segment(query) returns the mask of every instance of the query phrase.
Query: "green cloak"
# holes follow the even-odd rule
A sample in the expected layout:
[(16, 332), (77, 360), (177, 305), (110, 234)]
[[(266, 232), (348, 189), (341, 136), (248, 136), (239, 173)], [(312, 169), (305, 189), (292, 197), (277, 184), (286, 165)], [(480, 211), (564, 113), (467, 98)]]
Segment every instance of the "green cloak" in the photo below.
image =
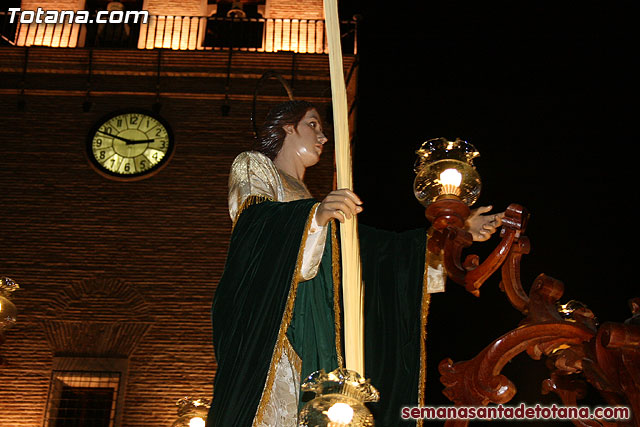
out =
[[(298, 279), (304, 243), (310, 223), (310, 213), (317, 201), (272, 202), (262, 197), (251, 197), (244, 205), (234, 227), (225, 270), (216, 291), (212, 309), (214, 344), (218, 367), (214, 387), (214, 397), (206, 426), (251, 426), (255, 417), (260, 417), (262, 406), (273, 384), (274, 364), (286, 350), (285, 343), (289, 342), (302, 361), (301, 379), (317, 369), (334, 370), (341, 361), (339, 284), (336, 237), (328, 237), (318, 274), (311, 280), (299, 283)], [(377, 426), (410, 426), (399, 417), (401, 406), (414, 406), (423, 402), (425, 375), (425, 330), (429, 299), (426, 293), (425, 268), (426, 229), (399, 233), (381, 231), (360, 225), (359, 229), (365, 297), (365, 375), (381, 393), (380, 402), (368, 405), (374, 414)]]

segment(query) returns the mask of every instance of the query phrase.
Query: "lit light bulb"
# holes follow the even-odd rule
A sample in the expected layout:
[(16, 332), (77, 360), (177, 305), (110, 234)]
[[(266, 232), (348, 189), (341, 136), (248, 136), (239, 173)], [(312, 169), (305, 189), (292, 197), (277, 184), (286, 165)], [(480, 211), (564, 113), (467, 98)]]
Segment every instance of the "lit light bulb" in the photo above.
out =
[(451, 168), (445, 170), (441, 173), (439, 178), (442, 188), (443, 194), (460, 195), (460, 186), (462, 179), (462, 175), (458, 170)]
[(327, 415), (332, 422), (346, 424), (350, 423), (353, 418), (354, 411), (352, 407), (345, 403), (336, 403), (330, 407), (327, 412)]
[(205, 421), (200, 417), (194, 417), (190, 419), (189, 423), (189, 427), (205, 427)]

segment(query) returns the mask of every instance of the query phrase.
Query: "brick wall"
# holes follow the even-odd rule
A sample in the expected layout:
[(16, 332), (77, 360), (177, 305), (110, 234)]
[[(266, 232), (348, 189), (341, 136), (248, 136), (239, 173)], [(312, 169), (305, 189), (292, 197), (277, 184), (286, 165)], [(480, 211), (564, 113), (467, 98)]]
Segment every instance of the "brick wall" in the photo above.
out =
[(79, 10), (83, 9), (85, 4), (85, 0), (21, 0), (21, 10), (35, 10), (39, 7), (46, 10)]
[(184, 16), (207, 16), (207, 0), (144, 0), (142, 10), (147, 10), (151, 15)]
[(316, 19), (320, 20), (324, 19), (323, 0), (267, 0), (265, 7), (265, 18), (284, 18), (307, 19)]
[[(249, 147), (252, 135), (249, 119), (253, 91), (258, 77), (267, 68), (279, 69), (290, 80), (292, 59), (289, 54), (237, 54), (233, 59), (229, 117), (222, 117), (227, 52), (165, 52), (161, 57), (161, 114), (174, 129), (176, 144), (175, 154), (168, 166), (150, 179), (128, 183), (112, 181), (94, 172), (83, 153), (88, 130), (101, 116), (120, 108), (150, 108), (155, 102), (157, 51), (95, 51), (91, 87), (92, 110), (83, 112), (87, 86), (87, 50), (31, 48), (27, 78), (22, 81), (23, 48), (3, 48), (0, 58), (0, 97), (4, 107), (0, 117), (0, 248), (0, 274), (13, 278), (23, 288), (12, 298), (19, 310), (18, 324), (8, 332), (0, 353), (7, 363), (0, 367), (0, 427), (41, 427), (55, 357), (104, 357), (129, 359), (122, 426), (167, 426), (177, 419), (175, 401), (186, 395), (210, 398), (215, 367), (211, 342), (210, 306), (215, 287), (223, 269), (231, 226), (226, 205), (228, 170), (235, 155)], [(327, 57), (316, 55), (296, 58), (295, 95), (316, 101), (324, 114), (329, 90)], [(333, 162), (329, 154), (319, 165), (309, 171), (307, 179), (312, 192), (321, 198), (331, 187)], [(258, 117), (263, 117), (268, 106), (283, 99), (284, 90), (270, 79), (260, 91)], [(19, 100), (26, 106), (18, 110)]]

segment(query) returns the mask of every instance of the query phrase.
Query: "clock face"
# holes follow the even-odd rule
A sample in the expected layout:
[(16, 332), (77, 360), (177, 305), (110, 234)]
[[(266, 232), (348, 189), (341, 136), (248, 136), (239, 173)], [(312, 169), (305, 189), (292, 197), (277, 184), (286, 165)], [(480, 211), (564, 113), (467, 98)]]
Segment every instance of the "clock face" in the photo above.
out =
[(172, 154), (174, 145), (173, 136), (169, 126), (162, 118), (154, 113), (135, 111), (113, 113), (99, 121), (90, 133), (87, 143), (87, 152), (92, 164), (97, 171), (107, 177), (120, 180), (136, 180), (149, 177), (166, 165)]

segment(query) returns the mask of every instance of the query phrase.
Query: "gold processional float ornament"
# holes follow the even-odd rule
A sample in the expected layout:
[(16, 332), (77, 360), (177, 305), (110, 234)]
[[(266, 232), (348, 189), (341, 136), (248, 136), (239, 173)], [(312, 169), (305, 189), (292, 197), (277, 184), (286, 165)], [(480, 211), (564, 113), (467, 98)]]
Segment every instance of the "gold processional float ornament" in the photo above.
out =
[(2, 277), (0, 280), (0, 334), (7, 330), (15, 324), (17, 316), (17, 309), (10, 299), (12, 293), (19, 288), (18, 284), (8, 277)]
[(186, 396), (180, 399), (176, 403), (178, 410), (178, 418), (172, 425), (172, 427), (205, 427), (207, 417), (210, 406), (210, 401), (207, 399), (199, 399)]
[(355, 371), (339, 368), (327, 374), (324, 370), (316, 371), (307, 378), (302, 386), (302, 392), (314, 392), (316, 397), (303, 406), (299, 414), (299, 426), (306, 427), (326, 426), (331, 427), (356, 426), (369, 427), (374, 426), (374, 418), (363, 402), (375, 402), (379, 400), (379, 392), (366, 380)]

